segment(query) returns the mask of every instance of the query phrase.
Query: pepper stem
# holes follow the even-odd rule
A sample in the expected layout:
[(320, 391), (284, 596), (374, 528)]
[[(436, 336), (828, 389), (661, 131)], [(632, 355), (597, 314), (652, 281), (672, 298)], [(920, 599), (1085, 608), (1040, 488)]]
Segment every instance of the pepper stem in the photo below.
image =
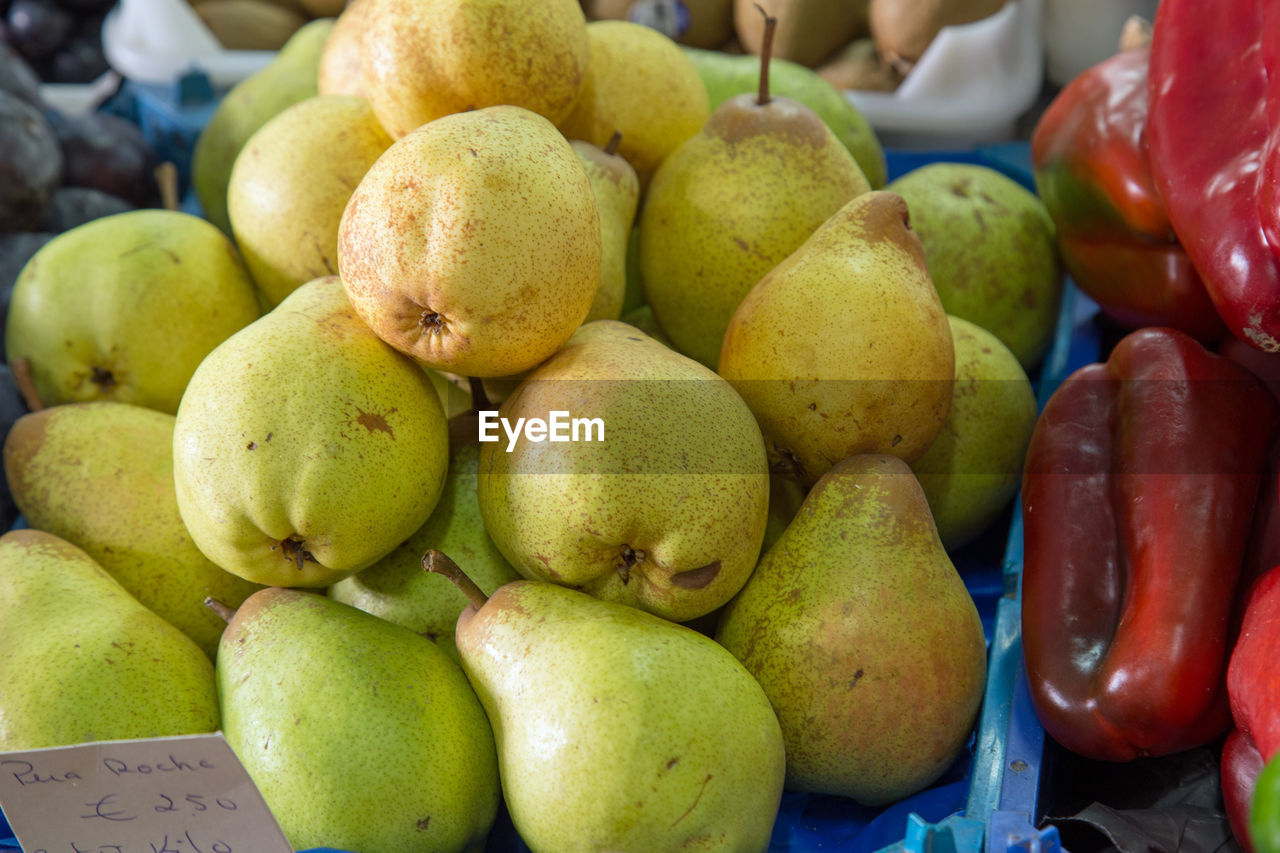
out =
[(444, 575), (462, 591), (476, 609), (481, 608), (488, 600), (487, 596), (473, 580), (469, 578), (455, 562), (442, 552), (436, 549), (427, 550), (422, 559), (422, 564), (425, 571)]

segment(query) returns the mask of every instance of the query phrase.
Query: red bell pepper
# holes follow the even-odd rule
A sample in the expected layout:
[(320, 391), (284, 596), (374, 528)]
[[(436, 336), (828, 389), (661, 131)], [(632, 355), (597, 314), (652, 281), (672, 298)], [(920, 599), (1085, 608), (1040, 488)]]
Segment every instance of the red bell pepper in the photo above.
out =
[(1203, 279), (1209, 295), (1232, 333), (1262, 350), (1280, 351), (1280, 150), (1280, 4), (1272, 0), (1163, 0), (1156, 13), (1150, 57), (1147, 138), (1152, 172), (1176, 234)]
[(1205, 342), (1223, 338), (1227, 330), (1209, 298), (1198, 273), (1178, 241), (1150, 171), (1144, 133), (1146, 123), (1149, 47), (1139, 47), (1118, 53), (1077, 75), (1059, 92), (1038, 121), (1030, 145), (1037, 190), (1056, 225), (1059, 248), (1064, 265), (1079, 287), (1097, 302), (1102, 310), (1127, 329), (1155, 325), (1175, 327)]
[(1259, 578), (1247, 592), (1239, 634), (1231, 654), (1227, 675), (1227, 688), (1232, 712), (1237, 728), (1249, 735), (1265, 761), (1280, 753), (1280, 567), (1275, 567)]
[(1024, 655), (1033, 702), (1046, 732), (1068, 749), (1090, 758), (1115, 761), (1168, 754), (1202, 744), (1225, 732), (1230, 721), (1225, 685), (1234, 598), (1263, 466), (1280, 418), (1276, 401), (1254, 374), (1174, 329), (1151, 327), (1130, 333), (1118, 343), (1105, 363), (1082, 367), (1067, 378), (1048, 401), (1033, 431), (1023, 474), (1024, 566), (1022, 576), (1022, 628)]
[(1224, 742), (1220, 764), (1220, 778), (1224, 809), (1233, 835), (1245, 853), (1254, 853), (1249, 840), (1248, 817), (1258, 778), (1264, 765), (1261, 754), (1248, 735), (1236, 729), (1229, 734)]

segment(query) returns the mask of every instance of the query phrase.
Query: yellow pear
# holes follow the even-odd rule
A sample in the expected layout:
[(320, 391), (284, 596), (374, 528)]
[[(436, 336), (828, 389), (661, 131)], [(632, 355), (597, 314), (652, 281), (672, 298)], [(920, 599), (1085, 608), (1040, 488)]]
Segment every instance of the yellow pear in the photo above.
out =
[(635, 171), (629, 163), (608, 146), (603, 149), (583, 140), (571, 140), (571, 145), (582, 161), (595, 194), (600, 214), (602, 259), (600, 283), (591, 307), (584, 322), (600, 319), (620, 319), (626, 284), (626, 255), (639, 198), (639, 185)]
[(301, 284), (337, 272), (337, 234), (344, 208), (360, 179), (393, 141), (379, 125), (366, 99), (352, 96), (331, 95), (311, 97), (282, 111), (251, 136), (235, 161), (228, 189), (228, 209), (234, 236), (248, 267), (268, 306), (274, 306)]
[(361, 43), (366, 11), (369, 5), (361, 0), (352, 0), (335, 20), (320, 55), (317, 73), (317, 90), (320, 95), (343, 95), (364, 96), (364, 87), (361, 66)]
[(798, 249), (760, 280), (738, 307), (726, 332), (718, 372), (734, 385), (755, 414), (765, 436), (773, 470), (811, 485), (836, 462), (858, 453), (887, 453), (911, 462), (925, 452), (940, 430), (950, 407), (954, 375), (954, 349), (946, 314), (930, 279), (919, 239), (908, 227), (906, 202), (896, 194), (875, 190), (853, 199), (822, 225)]
[(445, 116), (396, 141), (361, 180), (345, 210), (339, 230), (339, 270), (354, 309), (381, 338), (429, 368), (471, 377), (511, 376), (531, 368), (558, 350), (585, 318), (597, 293), (601, 272), (601, 227), (597, 203), (587, 173), (572, 147), (547, 119), (522, 107), (505, 105)]
[[(758, 559), (768, 514), (769, 482), (759, 426), (734, 390), (712, 371), (653, 340), (626, 323), (602, 320), (583, 325), (560, 351), (530, 374), (498, 410), (498, 418), (481, 450), (478, 485), (481, 514), (494, 543), (523, 577), (573, 586), (602, 599), (628, 604), (675, 621), (693, 620), (724, 604), (745, 582)], [(558, 411), (562, 428), (534, 432), (537, 422), (552, 426)]]
[(396, 139), (440, 116), (498, 105), (518, 105), (558, 122), (568, 114), (581, 90), (589, 59), (585, 17), (578, 0), (368, 0), (361, 42), (361, 60), (364, 89), (385, 129)]
[(818, 115), (800, 102), (768, 94), (767, 77), (758, 93), (733, 96), (718, 106), (702, 129), (664, 160), (648, 189), (640, 220), (639, 262), (645, 297), (661, 327), (679, 351), (714, 369), (726, 328), (740, 301), (762, 276), (802, 244), (809, 235), (850, 199), (869, 190), (869, 184), (850, 153)]
[(447, 428), (439, 399), (425, 371), (378, 339), (353, 311), (336, 276), (304, 284), (260, 320), (228, 339), (202, 362), (181, 402), (174, 428), (174, 480), (180, 514), (197, 547), (221, 568), (257, 583), (287, 587), (325, 587), (374, 563), (401, 543), (427, 520), (441, 493), (448, 460)]
[(558, 125), (567, 138), (586, 140), (603, 149), (616, 131), (622, 135), (618, 153), (634, 167), (643, 189), (663, 160), (704, 125), (710, 113), (706, 89), (695, 66), (684, 54), (678, 44), (659, 31), (634, 22), (610, 20), (588, 23), (587, 27), (591, 56), (583, 89), (570, 114)]

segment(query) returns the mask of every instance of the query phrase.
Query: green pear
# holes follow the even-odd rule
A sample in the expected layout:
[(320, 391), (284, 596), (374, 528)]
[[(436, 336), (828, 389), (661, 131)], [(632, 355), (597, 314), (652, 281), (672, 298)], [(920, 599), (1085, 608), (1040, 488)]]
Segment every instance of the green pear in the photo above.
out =
[(584, 322), (600, 319), (618, 320), (621, 314), (626, 285), (626, 260), (628, 244), (633, 228), (640, 190), (635, 171), (629, 163), (612, 148), (612, 141), (603, 148), (582, 140), (570, 140), (570, 144), (583, 163), (597, 201), (601, 230), (601, 277), (595, 297)]
[(325, 277), (299, 287), (274, 310), (221, 345), (199, 366), (177, 414), (174, 430), (174, 475), (179, 511), (197, 547), (221, 568), (259, 584), (323, 588), (376, 562), (425, 523), (441, 492), (448, 459), (447, 427), (438, 396), (424, 370), (383, 343), (356, 316), (337, 277)]
[[(887, 180), (887, 165), (884, 151), (871, 125), (842, 92), (809, 68), (784, 58), (774, 57), (770, 63), (770, 85), (773, 92), (805, 104), (822, 118), (854, 157), (872, 189), (883, 188)], [(760, 62), (755, 56), (689, 47), (684, 47), (684, 51), (697, 69), (707, 90), (710, 108), (714, 110), (730, 97), (757, 91)]]
[(1035, 393), (1018, 359), (993, 334), (959, 317), (949, 317), (955, 351), (956, 379), (950, 408), (942, 429), (927, 451), (910, 465), (927, 497), (941, 541), (949, 551), (964, 546), (990, 527), (1012, 499), (1019, 486), (1025, 454), (1039, 413)]
[(659, 323), (679, 351), (714, 369), (724, 334), (737, 305), (759, 279), (801, 245), (813, 231), (852, 198), (870, 189), (853, 157), (816, 113), (795, 100), (770, 96), (766, 84), (760, 93), (735, 96), (717, 108), (700, 131), (664, 160), (648, 190), (640, 221), (640, 269), (646, 297)]
[(339, 230), (339, 270), (352, 303), (362, 319), (384, 340), (429, 368), (471, 377), (511, 376), (535, 366), (560, 348), (588, 314), (601, 280), (600, 212), (586, 171), (568, 141), (542, 116), (517, 106), (497, 106), (442, 117), (397, 140), (364, 176), (347, 205)]
[(813, 487), (793, 522), (762, 560), (746, 586), (724, 611), (715, 637), (759, 680), (778, 716), (786, 743), (788, 789), (849, 797), (868, 806), (900, 801), (933, 783), (959, 755), (973, 728), (984, 690), (986, 659), (984, 632), (974, 602), (939, 541), (924, 494), (905, 462), (891, 455), (858, 455), (838, 463)]
[(785, 760), (777, 719), (759, 686), (727, 651), (700, 633), (627, 606), (603, 601), (559, 585), (523, 580), (506, 584), (485, 602), (480, 594), (459, 618), (456, 634), (461, 663), (491, 722), (497, 744), (502, 789), (515, 828), (534, 853), (617, 850), (765, 851), (781, 797)]
[(392, 141), (378, 123), (367, 101), (356, 96), (314, 96), (291, 106), (270, 119), (246, 141), (232, 168), (227, 194), (228, 213), (236, 242), (267, 305), (273, 307), (300, 285), (320, 276), (337, 274), (337, 230), (347, 202), (359, 181)]
[(585, 17), (578, 0), (371, 0), (362, 11), (361, 62), (364, 91), (383, 125), (395, 140), (442, 116), (500, 105), (522, 107), (557, 123), (568, 114), (583, 87), (588, 65), (588, 42)]
[(970, 321), (996, 335), (1016, 356), (1026, 371), (1033, 369), (1050, 345), (1057, 319), (1063, 280), (1057, 248), (1055, 226), (1041, 199), (1014, 180), (993, 169), (975, 164), (936, 162), (910, 171), (886, 187), (906, 199), (912, 227), (923, 245), (931, 277), (947, 313)]
[[(494, 542), (522, 577), (574, 586), (600, 598), (638, 607), (675, 621), (685, 621), (715, 610), (742, 587), (758, 559), (767, 517), (769, 484), (764, 445), (756, 421), (734, 390), (714, 373), (620, 321), (596, 321), (582, 326), (561, 351), (530, 374), (501, 406), (482, 440), (478, 483), (480, 510)], [(559, 439), (551, 423), (559, 412)]]
[(479, 455), (478, 420), (474, 413), (467, 413), (449, 421), (450, 458), (442, 494), (430, 518), (421, 528), (382, 560), (329, 588), (329, 597), (410, 629), (431, 639), (456, 658), (453, 632), (459, 614), (467, 604), (467, 597), (444, 577), (423, 572), (422, 557), (427, 550), (438, 549), (458, 560), (486, 595), (519, 576), (489, 538), (479, 511), (477, 488)]
[(137, 406), (105, 401), (57, 406), (23, 416), (11, 427), (4, 444), (4, 468), (15, 502), (30, 527), (52, 533), (84, 550), (138, 601), (184, 632), (213, 659), (225, 623), (202, 604), (211, 595), (235, 607), (259, 587), (214, 565), (195, 547), (179, 514), (173, 479), (174, 416)]
[(35, 749), (103, 740), (131, 739), (204, 733), (218, 730), (220, 721), (213, 663), (192, 640), (134, 599), (84, 551), (48, 532), (16, 529), (0, 536), (0, 685), (0, 752)]
[(704, 125), (710, 113), (706, 91), (696, 70), (673, 39), (653, 28), (621, 19), (587, 23), (590, 61), (581, 93), (569, 114), (557, 125), (567, 138), (585, 140), (604, 149), (615, 132), (622, 134), (617, 152), (635, 168), (641, 189), (646, 188), (661, 162)]
[(906, 203), (892, 192), (874, 191), (855, 198), (823, 224), (802, 246), (760, 280), (738, 307), (725, 336), (718, 371), (736, 388), (756, 416), (767, 441), (772, 470), (810, 486), (839, 460), (860, 453), (890, 453), (911, 462), (925, 452), (944, 424), (953, 391), (954, 352), (949, 323), (931, 281), (919, 240), (908, 226)]
[(6, 329), (7, 362), (27, 359), (36, 391), (45, 405), (94, 400), (112, 400), (174, 413), (192, 375), (205, 356), (228, 337), (260, 316), (257, 292), (234, 246), (222, 232), (198, 217), (175, 211), (148, 208), (99, 218), (56, 236), (37, 251), (18, 277), (9, 304)]
[(192, 151), (191, 182), (205, 217), (229, 236), (232, 232), (227, 206), (227, 190), (233, 165), (241, 148), (251, 135), (272, 117), (291, 105), (317, 94), (317, 71), (321, 54), (334, 24), (333, 19), (317, 19), (306, 24), (294, 33), (270, 63), (235, 85), (220, 101), (197, 139)]
[(216, 659), (224, 734), (296, 850), (324, 846), (373, 853), (445, 853), (480, 849), (497, 812), (500, 794), (494, 736), (480, 704), (459, 666), (433, 643), (409, 630), (312, 592), (272, 588), (253, 594), (231, 617)]

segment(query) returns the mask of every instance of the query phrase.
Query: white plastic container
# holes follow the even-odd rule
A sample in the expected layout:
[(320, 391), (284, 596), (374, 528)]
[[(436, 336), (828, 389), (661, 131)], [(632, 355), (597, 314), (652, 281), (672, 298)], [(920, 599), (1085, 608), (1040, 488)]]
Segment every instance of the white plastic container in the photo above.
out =
[(873, 126), (883, 145), (904, 148), (949, 148), (1015, 139), (1018, 118), (1031, 108), (1041, 91), (1044, 78), (1044, 45), (1042, 35), (1043, 0), (1010, 0), (999, 12), (980, 21), (942, 29), (894, 93), (848, 90), (845, 95)]
[(1153, 22), (1159, 0), (1045, 0), (1043, 29), (1046, 57), (1046, 71), (1051, 82), (1063, 86), (1080, 73), (1116, 53), (1124, 23), (1132, 14)]
[(227, 50), (217, 41), (186, 0), (121, 0), (106, 16), (103, 27), (103, 45), (105, 57), (112, 68), (128, 79), (144, 83), (168, 83), (192, 68), (203, 70), (216, 88), (229, 88), (266, 65), (277, 55), (275, 51)]

